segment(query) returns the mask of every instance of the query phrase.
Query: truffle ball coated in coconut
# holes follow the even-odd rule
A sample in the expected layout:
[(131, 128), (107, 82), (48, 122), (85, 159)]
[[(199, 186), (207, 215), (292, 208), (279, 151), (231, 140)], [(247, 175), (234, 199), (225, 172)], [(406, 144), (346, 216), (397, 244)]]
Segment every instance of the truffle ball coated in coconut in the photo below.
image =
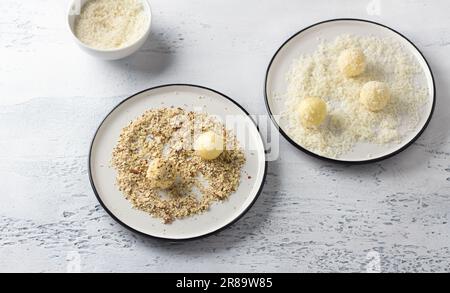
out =
[(366, 63), (365, 56), (361, 49), (353, 48), (351, 49), (347, 49), (342, 51), (338, 59), (338, 65), (341, 71), (344, 76), (349, 77), (355, 77), (363, 73), (366, 67)]
[(370, 111), (376, 112), (382, 110), (388, 103), (390, 99), (390, 92), (388, 87), (385, 83), (377, 81), (371, 81), (364, 84), (360, 92), (360, 101), (365, 108)]

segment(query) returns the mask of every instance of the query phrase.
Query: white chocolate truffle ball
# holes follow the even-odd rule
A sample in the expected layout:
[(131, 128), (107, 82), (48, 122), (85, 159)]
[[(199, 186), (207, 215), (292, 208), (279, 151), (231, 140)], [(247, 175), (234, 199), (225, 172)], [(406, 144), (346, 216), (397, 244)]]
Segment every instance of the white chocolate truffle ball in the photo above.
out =
[(208, 131), (203, 133), (198, 137), (194, 143), (194, 149), (196, 154), (200, 157), (205, 160), (214, 160), (223, 152), (224, 148), (224, 143), (223, 136), (219, 135), (212, 131)]
[(355, 77), (363, 73), (366, 67), (365, 56), (363, 52), (359, 49), (347, 49), (342, 51), (338, 59), (338, 65), (342, 73), (347, 77)]
[(327, 106), (324, 100), (320, 98), (316, 97), (307, 97), (300, 102), (298, 109), (300, 116), (300, 120), (303, 126), (310, 128), (316, 126), (320, 125), (325, 119), (327, 115)]
[(166, 189), (171, 187), (175, 181), (176, 176), (175, 175), (175, 171), (173, 165), (169, 162), (163, 159), (155, 158), (149, 165), (147, 171), (146, 176), (150, 183), (152, 187), (157, 188)]
[(382, 82), (375, 81), (372, 81), (365, 83), (360, 92), (360, 101), (366, 109), (375, 112), (382, 110), (388, 103), (390, 99), (390, 93), (388, 88), (386, 84)]

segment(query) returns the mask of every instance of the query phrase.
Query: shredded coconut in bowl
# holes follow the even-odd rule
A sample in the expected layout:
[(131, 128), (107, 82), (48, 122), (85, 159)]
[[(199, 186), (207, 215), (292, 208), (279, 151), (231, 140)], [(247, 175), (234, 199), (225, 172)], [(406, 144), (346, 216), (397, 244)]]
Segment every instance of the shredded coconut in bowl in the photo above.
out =
[(113, 49), (122, 48), (132, 44), (138, 40), (145, 32), (149, 24), (150, 19), (145, 10), (142, 0), (90, 0), (82, 7), (81, 12), (75, 23), (75, 34), (80, 41), (91, 47), (99, 49)]
[[(287, 92), (284, 97), (285, 101), (285, 111), (281, 114), (285, 122), (287, 134), (303, 147), (320, 155), (336, 159), (352, 150), (356, 143), (389, 144), (398, 144), (410, 132), (416, 129), (420, 119), (420, 108), (425, 105), (428, 89), (423, 84), (424, 74), (414, 58), (401, 44), (391, 39), (370, 36), (364, 37), (349, 35), (338, 36), (334, 41), (323, 41), (312, 54), (299, 56), (293, 63), (287, 75), (288, 85)], [(309, 96), (315, 96), (320, 97), (326, 101), (328, 109), (328, 118), (320, 127), (312, 129), (303, 127), (297, 110), (300, 101)], [(374, 80), (386, 83), (391, 93), (391, 99), (388, 105), (382, 110), (378, 112), (367, 111), (361, 104), (359, 100), (360, 90), (365, 83)], [(338, 55), (347, 48), (360, 48), (366, 57), (367, 66), (365, 72), (358, 77), (348, 78), (342, 75), (338, 66)]]

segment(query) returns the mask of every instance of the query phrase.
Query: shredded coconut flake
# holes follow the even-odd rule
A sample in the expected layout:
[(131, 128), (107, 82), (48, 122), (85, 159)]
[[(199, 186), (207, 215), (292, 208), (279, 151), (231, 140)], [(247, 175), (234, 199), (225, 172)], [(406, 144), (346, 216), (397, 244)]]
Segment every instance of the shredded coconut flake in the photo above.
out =
[[(389, 39), (343, 35), (330, 42), (322, 41), (317, 50), (310, 55), (301, 55), (293, 64), (287, 76), (288, 82), (288, 89), (284, 97), (286, 110), (282, 113), (282, 119), (285, 119), (286, 131), (295, 141), (304, 147), (318, 154), (332, 158), (338, 158), (352, 150), (355, 144), (359, 142), (381, 144), (398, 144), (408, 132), (415, 130), (420, 120), (420, 109), (426, 102), (427, 89), (420, 80), (424, 74), (414, 58), (399, 43)], [(329, 113), (327, 120), (320, 127), (313, 129), (303, 128), (297, 109), (300, 101), (307, 96), (317, 96), (323, 98), (327, 103)], [(359, 100), (360, 89), (365, 83), (373, 80), (385, 82), (389, 87), (391, 94), (391, 99), (388, 105), (380, 112), (371, 112), (364, 109)], [(339, 54), (344, 50), (349, 48), (358, 48), (362, 49), (366, 57), (367, 66), (365, 72), (356, 78), (347, 78), (340, 73), (337, 62)]]

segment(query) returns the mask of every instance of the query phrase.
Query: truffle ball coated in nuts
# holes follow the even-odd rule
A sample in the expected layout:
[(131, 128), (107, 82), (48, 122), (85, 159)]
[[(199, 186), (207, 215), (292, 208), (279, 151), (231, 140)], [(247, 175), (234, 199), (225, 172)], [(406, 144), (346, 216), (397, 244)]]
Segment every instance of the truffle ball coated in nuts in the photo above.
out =
[(219, 135), (212, 131), (208, 131), (203, 133), (198, 137), (194, 143), (194, 149), (196, 154), (200, 157), (205, 160), (214, 160), (223, 152), (224, 148), (224, 140), (222, 135)]
[(367, 110), (375, 112), (382, 110), (388, 103), (390, 99), (390, 94), (389, 89), (385, 83), (377, 81), (371, 81), (364, 84), (360, 92), (360, 101)]
[(175, 180), (175, 172), (174, 168), (172, 164), (166, 160), (158, 158), (152, 160), (147, 170), (146, 176), (150, 183), (152, 187), (157, 188), (165, 189), (170, 188), (173, 184)]
[(365, 54), (359, 49), (354, 48), (352, 49), (347, 49), (342, 51), (338, 59), (338, 65), (342, 73), (347, 77), (355, 77), (363, 73), (366, 67)]
[(298, 109), (302, 125), (309, 128), (320, 125), (325, 119), (327, 115), (327, 106), (324, 100), (320, 98), (316, 97), (307, 97), (300, 102)]

